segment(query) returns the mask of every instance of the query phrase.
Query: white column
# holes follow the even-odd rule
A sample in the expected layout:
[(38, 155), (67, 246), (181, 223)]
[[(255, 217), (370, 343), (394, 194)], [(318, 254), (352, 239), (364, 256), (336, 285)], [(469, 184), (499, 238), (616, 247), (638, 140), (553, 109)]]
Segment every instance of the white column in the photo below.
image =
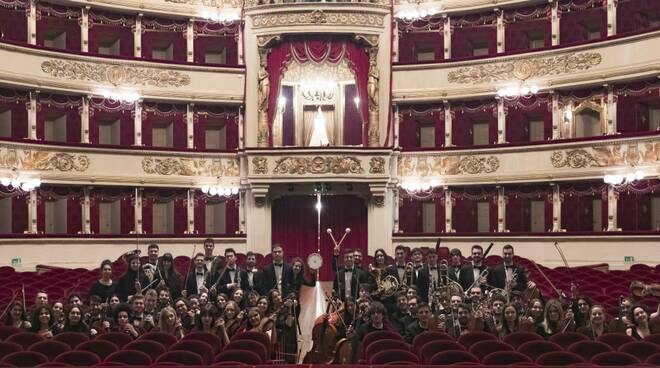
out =
[(187, 107), (186, 119), (187, 129), (187, 148), (191, 149), (194, 148), (194, 112), (194, 104), (188, 104)]
[(238, 37), (237, 41), (238, 45), (237, 50), (238, 48), (237, 55), (238, 63), (239, 65), (243, 65), (245, 64), (243, 52), (243, 46), (244, 38), (242, 30), (242, 27), (238, 26)]
[(607, 0), (607, 35), (612, 36), (617, 34), (617, 0)]
[(552, 140), (561, 139), (561, 129), (560, 129), (562, 122), (563, 117), (559, 108), (559, 95), (553, 91), (552, 92)]
[(82, 234), (92, 234), (91, 227), (91, 211), (90, 213), (91, 204), (90, 187), (83, 187), (84, 196), (82, 206)]
[(445, 126), (444, 124), (445, 130), (445, 147), (450, 147), (453, 145), (452, 142), (452, 120), (451, 109), (450, 105), (448, 101), (444, 101), (444, 107), (445, 121), (444, 119)]
[(454, 228), (453, 230), (452, 217), (453, 202), (452, 200), (451, 191), (448, 187), (444, 187), (445, 203), (445, 232), (449, 233), (450, 232), (455, 232)]
[(239, 144), (239, 148), (242, 148), (241, 149), (245, 148), (244, 131), (244, 118), (243, 107), (241, 106), (238, 111), (238, 124)]
[(36, 45), (36, 41), (37, 39), (36, 34), (37, 30), (36, 11), (36, 0), (31, 0), (29, 4), (29, 12), (27, 15), (27, 38), (28, 44), (32, 45)]
[(194, 19), (191, 19), (188, 21), (186, 34), (187, 40), (187, 61), (190, 62), (194, 62)]
[(81, 28), (81, 52), (88, 52), (89, 40), (89, 13), (90, 7), (86, 6), (81, 9), (81, 13), (82, 17), (80, 26)]
[(134, 232), (138, 234), (143, 234), (142, 219), (142, 202), (143, 188), (135, 188), (134, 201), (134, 218), (135, 216)]
[(28, 222), (28, 232), (33, 234), (38, 232), (37, 223), (37, 197), (38, 199), (37, 189), (32, 189), (29, 194), (28, 211), (29, 224)]
[(142, 145), (142, 102), (143, 101), (139, 100), (135, 102), (134, 119), (134, 124), (135, 140), (134, 145), (138, 146)]
[(187, 217), (188, 221), (187, 234), (194, 234), (195, 232), (194, 213), (195, 215), (195, 189), (189, 189), (187, 193)]
[(560, 189), (558, 184), (552, 184), (552, 200), (553, 226), (552, 231), (555, 232), (563, 231), (561, 228), (561, 202)]
[(446, 59), (450, 59), (451, 57), (451, 31), (450, 18), (447, 14), (447, 16), (444, 16), (443, 33), (444, 51), (444, 58)]
[(496, 8), (495, 11), (497, 15), (497, 53), (501, 53), (505, 52), (505, 32), (504, 15), (504, 11)]
[(558, 6), (558, 0), (552, 0), (551, 9), (551, 42), (552, 46), (559, 45), (560, 41), (560, 22)]
[(506, 232), (506, 201), (504, 192), (504, 188), (498, 185), (497, 190), (497, 205), (498, 217), (497, 232)]
[(29, 100), (27, 108), (28, 110), (28, 138), (33, 140), (37, 139), (37, 99), (38, 91), (34, 91), (29, 93)]
[(497, 106), (498, 131), (498, 138), (497, 143), (506, 143), (506, 119), (504, 105), (504, 99), (498, 97), (497, 100), (498, 105)]
[(89, 121), (90, 117), (89, 110), (89, 96), (83, 96), (82, 99), (81, 127), (81, 143), (90, 143), (89, 136)]
[(398, 233), (400, 232), (399, 211), (399, 191), (398, 187), (394, 187), (392, 191), (393, 193), (392, 199), (393, 203), (393, 231), (394, 233)]
[[(368, 231), (369, 235), (368, 246), (369, 254), (373, 254), (377, 248), (391, 249), (393, 228), (392, 212), (394, 203), (392, 198), (394, 197), (392, 190), (383, 184), (369, 184), (371, 196), (365, 200), (367, 205), (368, 225)], [(374, 234), (373, 239), (370, 235)]]
[(139, 58), (142, 56), (141, 43), (142, 23), (142, 19), (143, 15), (144, 14), (140, 13), (136, 16), (135, 22), (134, 39), (134, 57)]
[(238, 195), (239, 207), (238, 205), (239, 211), (239, 233), (241, 234), (245, 234), (246, 232), (246, 207), (245, 209), (246, 201), (246, 192), (242, 190), (240, 190)]
[(618, 197), (614, 187), (612, 185), (608, 185), (607, 189), (608, 207), (608, 218), (607, 231), (622, 231), (618, 226), (618, 215), (617, 211)]
[(617, 100), (613, 90), (612, 86), (609, 86), (608, 89), (606, 105), (607, 119), (606, 134), (616, 134), (617, 128)]
[(267, 254), (271, 249), (271, 204), (268, 198), (268, 185), (251, 185), (250, 189), (246, 191), (246, 234), (247, 250), (250, 250)]
[(399, 136), (400, 118), (399, 105), (394, 105), (394, 147), (399, 147)]
[(398, 22), (396, 19), (394, 22), (393, 38), (392, 51), (393, 55), (392, 59), (394, 63), (399, 61), (399, 39)]

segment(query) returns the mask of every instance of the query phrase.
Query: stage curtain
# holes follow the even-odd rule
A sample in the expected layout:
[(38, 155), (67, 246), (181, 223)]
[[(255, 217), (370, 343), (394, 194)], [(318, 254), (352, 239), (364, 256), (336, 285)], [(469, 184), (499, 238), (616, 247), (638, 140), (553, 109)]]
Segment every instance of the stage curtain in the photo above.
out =
[(529, 123), (532, 120), (542, 120), (544, 123), (544, 134), (543, 139), (548, 141), (552, 136), (552, 111), (551, 96), (548, 94), (536, 94), (538, 95), (523, 96), (513, 99), (504, 99), (506, 118), (505, 116), (506, 130), (506, 141), (515, 143), (520, 142), (529, 142), (529, 132), (530, 128)]
[(582, 231), (586, 232), (599, 231), (603, 229), (594, 229), (593, 224), (593, 199), (601, 199), (601, 212), (602, 216), (601, 220), (602, 228), (607, 228), (607, 189), (605, 184), (596, 182), (582, 182), (580, 183), (568, 183), (560, 185), (560, 192), (562, 196), (561, 211), (561, 218), (562, 228), (568, 231)]
[(133, 188), (105, 187), (94, 187), (90, 192), (90, 222), (91, 232), (95, 234), (100, 234), (100, 215), (99, 211), (100, 203), (107, 202), (119, 201), (120, 209), (120, 234), (128, 234), (134, 230), (134, 208), (132, 203), (135, 192)]
[[(350, 227), (351, 231), (342, 245), (342, 249), (360, 249), (366, 256), (368, 252), (367, 246), (368, 240), (367, 207), (364, 200), (356, 196), (342, 195), (335, 195), (322, 197), (321, 227), (321, 243), (320, 250), (324, 260), (324, 264), (319, 273), (319, 281), (332, 281), (334, 273), (331, 266), (333, 244), (325, 230), (329, 228), (333, 230), (336, 238), (340, 238), (343, 234), (345, 228)], [(272, 242), (282, 244), (287, 259), (297, 256), (305, 258), (308, 254), (317, 252), (317, 215), (315, 207), (316, 201), (316, 196), (285, 196), (274, 201), (272, 208)]]
[(42, 2), (37, 3), (37, 4), (37, 45), (44, 46), (44, 41), (48, 33), (55, 33), (66, 32), (65, 50), (81, 51), (81, 36), (79, 20), (82, 12), (78, 9)]
[(134, 117), (135, 105), (132, 103), (123, 103), (100, 98), (91, 98), (89, 102), (89, 139), (91, 144), (100, 144), (99, 133), (99, 125), (101, 121), (106, 120), (114, 121), (119, 119), (119, 144), (123, 146), (134, 145)]
[(11, 111), (11, 138), (27, 138), (28, 134), (28, 118), (27, 107), (26, 105), (29, 99), (27, 93), (25, 93), (9, 90), (0, 89), (0, 112)]
[(81, 143), (81, 119), (82, 99), (69, 96), (60, 95), (39, 95), (38, 99), (37, 114), (37, 139), (45, 139), (45, 132), (44, 130), (45, 120), (52, 117), (58, 118), (62, 116), (66, 116), (66, 143)]
[(238, 65), (238, 36), (239, 22), (234, 22), (230, 24), (200, 21), (195, 21), (193, 26), (194, 32), (194, 63), (205, 63), (205, 53), (210, 49), (219, 50), (224, 48), (226, 55), (226, 60), (225, 65)]
[(5, 0), (0, 2), (0, 34), (2, 34), (1, 39), (11, 41), (23, 43), (27, 43), (27, 18), (25, 12), (25, 2), (18, 0), (9, 0), (8, 2)]
[(641, 95), (619, 95), (617, 98), (617, 131), (620, 133), (628, 133), (649, 131), (650, 118), (649, 111), (649, 105), (655, 105), (659, 100), (659, 90), (655, 90)]
[(497, 18), (494, 12), (470, 14), (450, 19), (452, 33), (451, 52), (451, 58), (469, 58), (474, 57), (473, 51), (475, 44), (486, 44), (488, 49), (488, 55), (493, 55), (497, 53)]
[(238, 111), (232, 107), (206, 106), (195, 106), (194, 112), (193, 133), (194, 147), (198, 150), (202, 150), (206, 149), (206, 129), (210, 126), (225, 126), (226, 142), (226, 151), (233, 151), (237, 149), (239, 140)]
[(155, 103), (148, 103), (143, 103), (142, 120), (142, 144), (146, 146), (153, 146), (153, 135), (152, 130), (154, 124), (161, 123), (171, 124), (172, 128), (172, 148), (187, 149), (187, 126), (185, 117), (186, 113), (186, 107), (182, 105), (178, 105)]
[(120, 43), (119, 48), (119, 55), (125, 57), (133, 57), (134, 53), (134, 37), (133, 30), (135, 26), (135, 17), (122, 14), (102, 11), (93, 7), (89, 12), (89, 53), (93, 53), (98, 54), (101, 43), (104, 39), (114, 40), (118, 39)]
[(587, 34), (588, 28), (598, 28), (600, 31), (600, 39), (607, 37), (607, 17), (606, 2), (603, 0), (560, 0), (559, 5), (560, 29), (560, 45), (576, 44), (590, 41)]
[(355, 105), (355, 98), (358, 97), (358, 90), (355, 84), (344, 85), (345, 96), (344, 107), (343, 138), (343, 145), (361, 145), (362, 141), (362, 122), (360, 115), (359, 107)]
[(180, 62), (187, 62), (187, 40), (186, 36), (187, 28), (187, 22), (183, 21), (177, 21), (173, 20), (144, 17), (142, 20), (142, 57), (151, 59), (153, 56), (153, 50), (155, 45), (162, 45), (171, 44), (173, 48), (172, 57), (171, 61)]
[(505, 48), (506, 52), (516, 52), (529, 50), (530, 35), (542, 35), (544, 42), (543, 47), (551, 47), (551, 6), (546, 3), (541, 5), (505, 10), (504, 16), (505, 28)]
[(473, 126), (475, 122), (487, 122), (489, 129), (489, 144), (493, 144), (497, 143), (497, 103), (492, 100), (478, 100), (474, 101), (467, 101), (458, 106), (452, 106), (452, 137), (454, 145), (459, 146), (473, 146)]
[(652, 27), (650, 21), (655, 14), (656, 20), (660, 10), (660, 3), (656, 0), (618, 0), (616, 7), (617, 15), (617, 34), (633, 33), (652, 29), (658, 26)]

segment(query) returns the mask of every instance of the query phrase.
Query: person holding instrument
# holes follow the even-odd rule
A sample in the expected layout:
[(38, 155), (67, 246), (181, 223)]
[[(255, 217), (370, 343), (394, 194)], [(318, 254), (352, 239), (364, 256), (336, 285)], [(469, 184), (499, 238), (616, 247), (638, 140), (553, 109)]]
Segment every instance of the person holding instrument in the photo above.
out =
[(333, 289), (337, 291), (342, 301), (345, 301), (347, 297), (351, 296), (355, 297), (357, 295), (360, 283), (368, 283), (368, 276), (366, 272), (358, 268), (355, 268), (353, 263), (354, 257), (354, 252), (350, 250), (344, 252), (344, 266), (338, 270), (333, 283)]
[(149, 285), (149, 280), (140, 266), (140, 260), (139, 255), (132, 253), (127, 256), (128, 268), (119, 280), (116, 287), (116, 291), (119, 296), (121, 301), (123, 302), (127, 301), (129, 296), (137, 294), (142, 295), (142, 289)]
[(488, 275), (488, 284), (495, 288), (510, 290), (524, 291), (527, 287), (527, 279), (523, 268), (514, 263), (514, 248), (509, 243), (503, 247), (502, 256), (503, 264), (492, 270)]
[[(483, 248), (479, 245), (472, 245), (471, 252), (472, 257), (470, 265), (464, 267), (459, 277), (459, 283), (464, 290), (468, 290), (473, 286), (478, 286), (483, 289), (487, 283), (487, 278), (484, 271), (488, 271), (489, 272), (483, 263)], [(484, 291), (488, 291), (485, 288)]]

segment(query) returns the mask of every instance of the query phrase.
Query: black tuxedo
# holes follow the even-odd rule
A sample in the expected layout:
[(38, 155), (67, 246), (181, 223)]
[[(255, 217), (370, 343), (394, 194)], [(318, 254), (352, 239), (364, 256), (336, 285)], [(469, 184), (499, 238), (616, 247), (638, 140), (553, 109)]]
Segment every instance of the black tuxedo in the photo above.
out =
[[(488, 283), (493, 287), (498, 288), (505, 289), (506, 285), (506, 272), (503, 264), (490, 271), (489, 273)], [(516, 279), (516, 287), (511, 289), (519, 291), (524, 291), (527, 287), (527, 279), (525, 275), (524, 268), (518, 266), (514, 264), (512, 267), (515, 273), (517, 274)]]
[(218, 277), (215, 284), (217, 289), (219, 293), (224, 293), (228, 295), (233, 292), (233, 289), (228, 289), (226, 285), (234, 282), (239, 283), (239, 287), (245, 290), (248, 285), (247, 274), (245, 270), (240, 268), (235, 264), (234, 271), (234, 280), (231, 279), (230, 269), (227, 267), (223, 268)]
[[(409, 281), (405, 279), (408, 277), (406, 276), (405, 271), (403, 278), (399, 277), (399, 275), (398, 270), (400, 266), (395, 265), (391, 265), (386, 267), (385, 271), (385, 275), (390, 275), (396, 277), (399, 282), (399, 285), (403, 285), (405, 280), (407, 282)], [(405, 264), (403, 267), (404, 267), (405, 270)]]
[[(475, 282), (474, 275), (474, 267), (471, 263), (469, 266), (463, 267), (460, 274), (459, 283), (463, 289), (466, 293), (470, 287)], [(482, 264), (479, 273), (483, 272), (486, 268), (486, 266)], [(479, 285), (475, 286), (482, 286), (482, 291), (485, 286)], [(490, 275), (490, 269), (489, 272)]]
[[(455, 282), (460, 283), (460, 279), (461, 275), (465, 272), (463, 267), (461, 265), (460, 267), (448, 266), (448, 276), (450, 281), (454, 281)], [(456, 275), (458, 272), (458, 276)]]
[[(355, 267), (350, 270), (352, 271), (351, 275), (350, 288), (351, 290), (350, 295), (354, 297), (358, 295), (360, 284), (365, 283), (369, 283), (370, 278), (368, 273), (359, 268)], [(337, 273), (333, 283), (333, 290), (337, 291), (342, 301), (345, 301), (346, 293), (346, 275), (347, 269), (343, 268), (340, 268)]]
[[(187, 276), (187, 280), (185, 283), (184, 287), (187, 293), (187, 298), (194, 294), (199, 294), (197, 285), (196, 276), (196, 269), (193, 269)], [(208, 277), (209, 273), (208, 273), (205, 268), (203, 272), (204, 273), (205, 287), (210, 288), (208, 285)]]
[[(256, 269), (253, 271), (245, 270), (245, 285), (241, 287), (246, 291), (255, 291), (259, 292), (261, 289), (261, 285), (263, 277), (262, 271)], [(249, 278), (252, 273), (252, 285), (250, 285)], [(243, 280), (243, 276), (241, 276), (241, 280)]]
[[(261, 287), (260, 294), (265, 295), (272, 289), (277, 289), (277, 281), (274, 264), (271, 263), (262, 270)], [(287, 263), (283, 263), (282, 267), (281, 284), (282, 292), (282, 296), (285, 297), (289, 294), (290, 289), (293, 282), (293, 271), (291, 265)]]
[(412, 285), (416, 286), (418, 290), (418, 295), (424, 302), (428, 302), (428, 290), (430, 283), (429, 275), (428, 271), (423, 271), (427, 268), (424, 264), (415, 269), (413, 266), (412, 277)]
[(441, 273), (439, 267), (436, 266), (432, 271), (429, 266), (425, 265), (420, 271), (418, 287), (420, 296), (424, 301), (428, 303), (428, 298), (430, 290), (434, 287), (432, 275), (435, 274), (438, 281), (438, 285), (434, 285), (437, 287), (443, 284), (442, 274)]

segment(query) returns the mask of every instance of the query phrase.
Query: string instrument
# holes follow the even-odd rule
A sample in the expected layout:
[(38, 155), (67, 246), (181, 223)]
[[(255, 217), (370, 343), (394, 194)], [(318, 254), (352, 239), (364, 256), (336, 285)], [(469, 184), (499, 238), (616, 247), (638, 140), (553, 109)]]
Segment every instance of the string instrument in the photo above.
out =
[(632, 295), (637, 298), (642, 298), (649, 295), (656, 297), (660, 297), (660, 284), (658, 283), (645, 284), (639, 281), (632, 281), (629, 288)]
[(329, 364), (333, 358), (333, 349), (340, 338), (336, 328), (330, 321), (331, 317), (329, 316), (330, 310), (333, 305), (332, 303), (328, 303), (325, 315), (327, 316), (316, 322), (312, 330), (312, 335), (313, 345), (310, 351), (306, 355), (303, 361), (304, 364)]
[[(353, 354), (353, 347), (352, 340), (345, 338), (341, 338), (337, 343), (335, 347), (334, 360), (333, 358), (332, 364), (352, 364)], [(361, 358), (361, 350), (358, 344), (357, 357), (358, 362)]]

